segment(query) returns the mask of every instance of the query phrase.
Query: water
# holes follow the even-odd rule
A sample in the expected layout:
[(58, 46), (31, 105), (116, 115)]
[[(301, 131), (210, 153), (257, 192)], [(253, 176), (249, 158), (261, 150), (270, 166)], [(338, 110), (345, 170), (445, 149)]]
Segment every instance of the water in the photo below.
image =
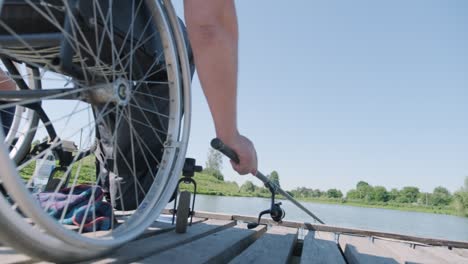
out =
[[(301, 203), (329, 225), (365, 229), (435, 238), (468, 241), (468, 218), (454, 216), (415, 212), (411, 212), (373, 208), (363, 208), (359, 207), (330, 204), (322, 204), (306, 202)], [(195, 210), (253, 216), (258, 216), (258, 213), (262, 210), (268, 209), (270, 205), (270, 200), (262, 198), (238, 197), (230, 197), (197, 195)], [(312, 222), (311, 218), (288, 201), (282, 201), (286, 216), (284, 220)]]

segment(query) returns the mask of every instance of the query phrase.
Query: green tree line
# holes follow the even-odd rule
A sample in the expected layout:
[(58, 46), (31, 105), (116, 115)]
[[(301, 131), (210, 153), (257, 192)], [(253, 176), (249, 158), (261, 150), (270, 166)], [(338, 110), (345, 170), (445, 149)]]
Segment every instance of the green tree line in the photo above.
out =
[[(388, 190), (383, 186), (373, 186), (364, 181), (359, 181), (354, 189), (349, 190), (345, 195), (340, 190), (333, 188), (327, 190), (323, 190), (304, 187), (299, 187), (288, 192), (289, 194), (298, 199), (346, 203), (361, 205), (374, 205), (378, 207), (384, 207), (389, 206), (395, 208), (402, 207), (434, 209), (432, 212), (454, 213), (460, 215), (468, 217), (468, 175), (465, 179), (464, 185), (460, 189), (453, 193), (443, 186), (438, 186), (431, 192), (423, 192), (417, 187), (411, 186), (407, 186), (400, 189), (394, 188)], [(210, 150), (204, 171), (203, 185), (207, 194), (245, 196), (268, 197), (270, 194), (267, 188), (255, 185), (252, 181), (247, 181), (239, 187), (236, 182), (224, 182), (224, 177), (221, 172), (222, 166), (222, 156), (218, 151)], [(267, 177), (273, 182), (280, 186), (280, 178), (277, 171), (272, 171)], [(216, 178), (216, 182), (209, 180), (211, 177)], [(212, 176), (207, 179), (205, 176)]]
[(464, 186), (454, 193), (453, 197), (454, 203), (453, 201), (453, 205), (456, 211), (461, 215), (468, 217), (468, 177), (465, 178)]
[(442, 186), (437, 187), (431, 192), (421, 192), (418, 187), (411, 186), (407, 186), (400, 189), (394, 188), (388, 190), (382, 186), (373, 186), (366, 182), (361, 181), (356, 184), (356, 188), (349, 190), (345, 196), (338, 189), (330, 189), (326, 191), (303, 187), (297, 188), (289, 192), (296, 198), (323, 199), (340, 199), (344, 202), (350, 202), (375, 205), (390, 205), (397, 206), (402, 205), (426, 207), (435, 207), (440, 209), (455, 210), (459, 215), (468, 216), (468, 177), (466, 177), (464, 186), (452, 194), (448, 189)]
[[(205, 194), (227, 195), (244, 196), (269, 197), (270, 193), (267, 188), (263, 187), (256, 186), (252, 181), (246, 181), (242, 186), (238, 187), (237, 183), (233, 182), (225, 182), (224, 181), (224, 176), (221, 171), (222, 169), (223, 162), (221, 153), (213, 149), (208, 149), (207, 160), (205, 164), (205, 167), (202, 172), (203, 176), (198, 176), (204, 180), (204, 185), (205, 189), (201, 189), (206, 191)], [(273, 182), (279, 186), (280, 186), (279, 175), (277, 171), (272, 171), (267, 177)], [(206, 182), (206, 176), (210, 176), (214, 177), (218, 181), (210, 183)], [(224, 182), (224, 185), (219, 182)]]

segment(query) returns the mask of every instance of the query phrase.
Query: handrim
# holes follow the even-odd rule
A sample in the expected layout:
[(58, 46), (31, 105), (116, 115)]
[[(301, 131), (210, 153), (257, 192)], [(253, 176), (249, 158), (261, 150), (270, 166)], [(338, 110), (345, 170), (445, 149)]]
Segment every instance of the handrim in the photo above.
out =
[[(116, 246), (136, 237), (140, 233), (158, 216), (171, 196), (184, 160), (188, 140), (190, 121), (190, 87), (185, 84), (191, 82), (188, 78), (187, 66), (179, 70), (178, 66), (179, 54), (181, 61), (187, 63), (185, 45), (178, 53), (173, 49), (183, 47), (174, 43), (172, 33), (169, 28), (169, 24), (158, 1), (146, 0), (147, 5), (151, 7), (152, 13), (164, 41), (165, 41), (164, 50), (167, 68), (172, 68), (169, 75), (171, 86), (170, 92), (171, 104), (171, 118), (169, 122), (169, 131), (177, 131), (171, 134), (163, 154), (163, 159), (168, 165), (160, 167), (155, 179), (161, 184), (153, 184), (148, 193), (160, 193), (151, 197), (147, 195), (140, 208), (131, 219), (113, 231), (111, 235), (101, 237), (97, 239), (85, 237), (63, 228), (56, 228), (59, 224), (54, 220), (46, 215), (37, 203), (32, 198), (19, 177), (6, 177), (5, 184), (8, 189), (16, 189), (20, 192), (15, 192), (14, 197), (18, 202), (21, 208), (52, 235), (72, 245), (95, 250), (99, 250)], [(179, 73), (182, 69), (185, 85), (181, 88)], [(177, 98), (182, 98), (184, 99), (184, 106), (180, 105)], [(184, 113), (182, 121), (181, 114), (182, 108)], [(176, 30), (180, 35), (180, 29)], [(183, 122), (182, 128), (179, 126)], [(181, 40), (180, 36), (176, 38)], [(166, 177), (157, 177), (161, 175)]]

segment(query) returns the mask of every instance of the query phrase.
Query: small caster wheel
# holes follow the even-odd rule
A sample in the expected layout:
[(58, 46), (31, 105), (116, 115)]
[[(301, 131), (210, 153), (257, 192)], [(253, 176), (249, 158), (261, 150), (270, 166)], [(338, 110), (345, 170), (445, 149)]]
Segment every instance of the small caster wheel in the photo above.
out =
[(191, 193), (187, 191), (183, 191), (180, 193), (176, 214), (176, 227), (175, 229), (176, 233), (185, 233), (187, 229), (189, 214), (190, 216), (190, 207)]

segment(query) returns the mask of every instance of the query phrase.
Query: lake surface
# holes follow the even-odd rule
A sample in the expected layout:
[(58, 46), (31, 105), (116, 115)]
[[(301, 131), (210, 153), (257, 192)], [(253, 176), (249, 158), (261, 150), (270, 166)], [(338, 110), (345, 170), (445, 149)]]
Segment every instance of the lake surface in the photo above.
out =
[[(468, 241), (468, 218), (446, 215), (415, 212), (411, 212), (373, 208), (367, 208), (329, 204), (323, 204), (308, 202), (300, 202), (307, 208), (324, 221), (326, 224), (344, 227), (350, 227), (421, 236), (435, 238)], [(223, 213), (253, 216), (257, 216), (260, 211), (270, 208), (270, 199), (245, 197), (231, 197), (215, 196), (197, 195), (195, 210)], [(280, 201), (283, 203), (282, 207), (286, 212), (286, 216), (283, 220), (314, 222), (311, 218), (296, 207), (289, 201)]]

